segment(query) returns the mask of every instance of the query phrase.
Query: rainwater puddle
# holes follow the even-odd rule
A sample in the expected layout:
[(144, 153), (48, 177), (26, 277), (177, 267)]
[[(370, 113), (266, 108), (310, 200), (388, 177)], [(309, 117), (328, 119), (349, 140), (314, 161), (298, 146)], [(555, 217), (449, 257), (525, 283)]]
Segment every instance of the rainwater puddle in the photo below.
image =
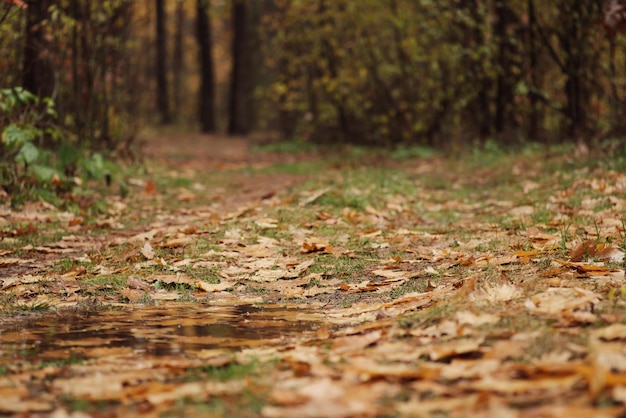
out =
[(208, 349), (236, 350), (247, 347), (277, 345), (289, 339), (313, 333), (319, 326), (319, 322), (310, 319), (316, 315), (293, 307), (256, 307), (251, 305), (206, 307), (189, 304), (174, 304), (162, 306), (93, 312), (72, 312), (32, 317), (0, 327), (0, 365), (6, 365), (12, 360), (24, 361), (66, 359), (84, 359), (98, 356), (105, 350), (113, 350), (139, 356), (177, 356)]

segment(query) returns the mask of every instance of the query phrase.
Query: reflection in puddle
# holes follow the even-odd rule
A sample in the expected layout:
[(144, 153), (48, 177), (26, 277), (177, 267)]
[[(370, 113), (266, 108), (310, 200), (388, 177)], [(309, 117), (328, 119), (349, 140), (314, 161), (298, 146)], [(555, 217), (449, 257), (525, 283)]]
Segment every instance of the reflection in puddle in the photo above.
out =
[(0, 329), (0, 357), (5, 365), (9, 359), (27, 360), (32, 359), (65, 359), (69, 357), (86, 358), (95, 356), (104, 349), (125, 349), (135, 355), (157, 356), (178, 355), (208, 349), (224, 349), (235, 350), (240, 348), (277, 343), (286, 338), (293, 337), (316, 330), (318, 322), (304, 320), (302, 309), (279, 307), (256, 307), (251, 305), (206, 307), (190, 304), (173, 304), (164, 306), (135, 308), (127, 310), (92, 312), (75, 312), (47, 315), (20, 321)]

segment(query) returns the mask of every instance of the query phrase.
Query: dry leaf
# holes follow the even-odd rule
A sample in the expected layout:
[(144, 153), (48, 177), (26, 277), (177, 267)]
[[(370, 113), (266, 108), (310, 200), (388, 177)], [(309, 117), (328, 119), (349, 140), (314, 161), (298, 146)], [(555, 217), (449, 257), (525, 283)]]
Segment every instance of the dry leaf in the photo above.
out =
[(154, 250), (150, 244), (150, 243), (146, 241), (140, 251), (145, 258), (149, 260), (155, 259), (155, 255)]

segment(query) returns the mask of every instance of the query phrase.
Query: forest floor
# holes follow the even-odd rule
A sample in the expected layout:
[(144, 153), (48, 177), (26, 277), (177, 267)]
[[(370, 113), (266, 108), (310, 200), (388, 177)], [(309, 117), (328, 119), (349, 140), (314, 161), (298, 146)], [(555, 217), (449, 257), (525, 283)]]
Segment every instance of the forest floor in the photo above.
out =
[(492, 150), (445, 156), (417, 149), (389, 153), (351, 148), (329, 151), (268, 146), (260, 150), (243, 139), (169, 134), (145, 141), (145, 164), (115, 174), (113, 185), (88, 184), (66, 196), (62, 208), (40, 201), (15, 209), (0, 205), (0, 414), (12, 416), (202, 416), (329, 417), (411, 416), (484, 417), (626, 417), (626, 280), (624, 272), (626, 189), (623, 157), (589, 154), (576, 149), (548, 150), (530, 147), (515, 153)]

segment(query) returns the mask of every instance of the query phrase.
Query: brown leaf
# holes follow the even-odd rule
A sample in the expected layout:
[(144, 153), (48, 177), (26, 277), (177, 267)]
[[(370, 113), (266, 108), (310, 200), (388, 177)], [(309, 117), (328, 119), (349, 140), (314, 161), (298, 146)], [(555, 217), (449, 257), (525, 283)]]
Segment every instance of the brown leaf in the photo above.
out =
[(577, 245), (574, 249), (571, 250), (569, 255), (570, 257), (570, 261), (574, 262), (578, 262), (582, 261), (585, 256), (590, 257), (594, 257), (596, 253), (596, 242), (592, 240), (586, 240)]
[(144, 291), (148, 291), (154, 288), (149, 284), (141, 279), (133, 277), (129, 277), (127, 280), (127, 284), (129, 288), (134, 289), (136, 289)]
[(431, 360), (435, 361), (447, 358), (479, 351), (480, 347), (484, 341), (484, 337), (472, 339), (460, 339), (437, 345), (432, 347), (429, 351), (429, 355)]
[(304, 253), (327, 253), (331, 251), (333, 247), (325, 240), (320, 238), (311, 237), (303, 242), (301, 252)]
[(158, 245), (162, 248), (169, 248), (180, 247), (184, 246), (193, 242), (193, 238), (188, 236), (182, 236), (184, 237), (173, 238), (159, 244), (161, 245)]
[(157, 193), (157, 189), (156, 184), (153, 180), (148, 180), (145, 184), (144, 189), (145, 190), (143, 190), (146, 195), (154, 195)]
[(155, 258), (155, 255), (154, 250), (150, 244), (150, 243), (146, 241), (140, 251), (141, 253), (146, 259), (151, 260)]
[(606, 341), (615, 341), (617, 340), (626, 341), (626, 324), (614, 324), (607, 327), (594, 331), (592, 335), (596, 338)]
[(625, 252), (618, 247), (614, 246), (604, 246), (598, 250), (596, 254), (597, 259), (603, 261), (608, 261), (612, 262), (621, 263), (624, 261)]
[[(592, 312), (594, 306), (600, 302), (601, 298), (599, 294), (580, 288), (552, 288), (544, 292), (533, 296), (526, 301), (525, 305), (530, 311), (552, 315), (563, 315), (567, 313), (570, 319), (576, 319), (574, 312)], [(587, 322), (586, 318), (581, 318), (583, 322)]]
[(71, 226), (82, 225), (84, 222), (83, 218), (79, 217), (77, 217), (72, 219), (68, 222), (68, 226), (73, 227)]
[[(532, 394), (542, 390), (543, 393), (550, 391), (554, 397), (559, 393), (565, 393), (584, 381), (583, 376), (576, 374), (563, 376), (521, 380), (517, 379), (494, 378), (489, 377), (468, 384), (468, 386), (475, 390), (486, 391), (505, 394)], [(571, 371), (575, 374), (575, 369)]]
[(529, 343), (526, 341), (511, 339), (509, 340), (504, 340), (498, 341), (491, 345), (486, 351), (484, 357), (487, 358), (493, 358), (502, 360), (509, 359), (513, 359), (521, 357), (525, 354)]
[(139, 301), (144, 294), (145, 292), (141, 290), (139, 290), (128, 288), (122, 288), (119, 293), (123, 296), (127, 298), (131, 303), (135, 303)]
[(62, 275), (61, 276), (62, 279), (69, 279), (76, 278), (82, 275), (86, 274), (87, 270), (85, 266), (76, 266), (71, 269), (71, 270), (67, 272)]
[(361, 335), (357, 335), (337, 338), (333, 342), (332, 348), (334, 352), (339, 353), (351, 352), (358, 351), (380, 340), (382, 336), (382, 331), (378, 330)]
[(181, 202), (190, 202), (196, 200), (197, 198), (196, 194), (186, 189), (180, 189), (178, 190), (177, 199)]

